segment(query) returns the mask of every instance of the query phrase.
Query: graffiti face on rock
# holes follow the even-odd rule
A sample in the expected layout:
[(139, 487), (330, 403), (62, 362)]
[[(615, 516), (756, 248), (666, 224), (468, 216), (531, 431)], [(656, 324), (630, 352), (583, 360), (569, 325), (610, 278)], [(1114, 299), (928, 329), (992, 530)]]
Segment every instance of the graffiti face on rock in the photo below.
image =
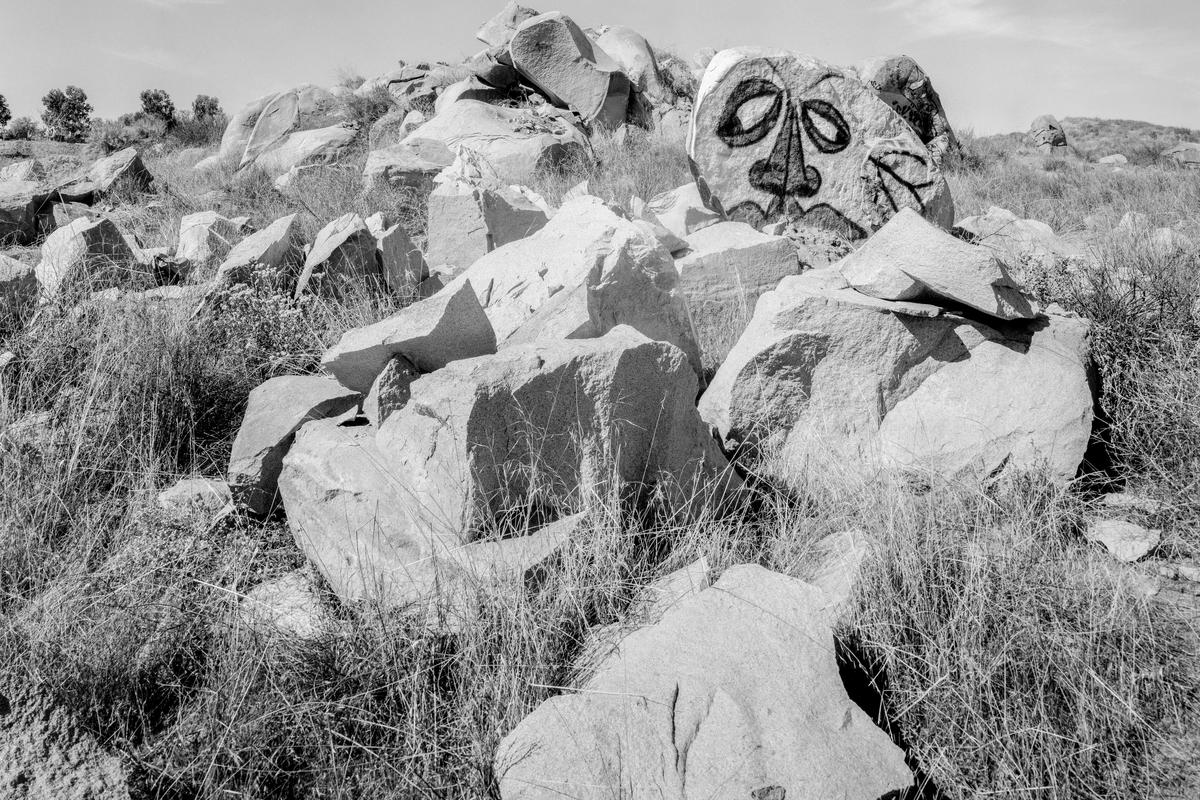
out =
[(925, 197), (940, 179), (926, 149), (906, 123), (861, 83), (829, 66), (798, 57), (756, 58), (736, 62), (700, 97), (689, 151), (698, 181), (711, 198), (729, 217), (757, 226), (786, 217), (838, 230), (853, 238), (863, 238), (901, 208), (909, 207), (925, 214)]

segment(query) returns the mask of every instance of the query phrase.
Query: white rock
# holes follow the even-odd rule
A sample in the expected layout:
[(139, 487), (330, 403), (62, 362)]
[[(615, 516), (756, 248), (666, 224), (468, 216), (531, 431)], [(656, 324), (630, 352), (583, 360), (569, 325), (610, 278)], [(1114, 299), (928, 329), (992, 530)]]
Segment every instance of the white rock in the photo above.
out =
[(160, 492), (157, 497), (157, 504), (163, 509), (189, 513), (203, 513), (211, 515), (218, 514), (232, 502), (231, 490), (225, 481), (201, 478), (180, 479), (170, 487)]
[(232, 448), (227, 479), (235, 502), (257, 514), (266, 515), (274, 504), (283, 459), (297, 432), (307, 422), (339, 415), (357, 407), (362, 397), (360, 392), (346, 389), (334, 381), (322, 376), (283, 376), (268, 380), (250, 393), (245, 414)]
[(348, 124), (340, 124), (331, 126), (292, 133), (276, 143), (272, 148), (259, 155), (254, 162), (255, 166), (265, 171), (274, 178), (290, 173), (297, 174), (301, 169), (334, 164), (346, 157), (358, 134), (357, 128)]
[(241, 235), (241, 226), (214, 211), (205, 211), (184, 216), (180, 222), (179, 237), (175, 256), (194, 265), (199, 265), (225, 258)]
[(912, 209), (903, 209), (856, 251), (842, 261), (838, 267), (851, 286), (865, 294), (887, 300), (921, 300), (932, 302), (948, 299), (994, 317), (1005, 320), (1034, 318), (1039, 309), (1023, 292), (991, 250), (964, 242), (930, 223)]
[(422, 128), (418, 128), (398, 144), (370, 151), (364, 169), (363, 179), (364, 189), (368, 191), (387, 189), (412, 189), (421, 194), (428, 194), (432, 189), (434, 177), (453, 162), (454, 154), (443, 141), (414, 136)]
[(377, 428), (393, 413), (406, 405), (411, 396), (411, 384), (421, 374), (418, 368), (402, 354), (394, 354), (388, 361), (373, 383), (363, 403), (363, 415)]
[(1096, 520), (1088, 523), (1084, 536), (1088, 541), (1101, 544), (1118, 560), (1125, 563), (1133, 563), (1143, 558), (1158, 546), (1161, 540), (1161, 531), (1156, 529), (1147, 529), (1139, 525), (1123, 520)]
[(231, 249), (217, 271), (215, 280), (218, 284), (242, 281), (248, 269), (255, 265), (277, 273), (284, 273), (300, 260), (299, 227), (296, 213), (277, 220), (262, 230), (248, 236)]
[(619, 324), (629, 325), (651, 338), (674, 343), (699, 365), (696, 335), (672, 257), (653, 236), (615, 213), (598, 198), (587, 196), (566, 203), (540, 232), (490, 252), (450, 283), (444, 291), (457, 290), (463, 282), (470, 282), (501, 343), (531, 342), (549, 338), (595, 338)]
[(1026, 262), (1035, 261), (1047, 266), (1063, 263), (1069, 259), (1085, 255), (1081, 249), (1057, 235), (1049, 225), (1038, 220), (1022, 219), (1006, 209), (993, 206), (984, 214), (966, 218), (958, 222), (957, 227), (975, 236), (975, 243), (992, 250), (1003, 263), (1012, 267)]
[(668, 93), (663, 85), (655, 52), (643, 36), (631, 28), (620, 26), (609, 26), (596, 40), (596, 44), (612, 59), (637, 91), (647, 95), (654, 103), (664, 103), (668, 101)]
[(240, 603), (239, 614), (244, 623), (264, 634), (280, 634), (303, 640), (314, 640), (331, 631), (334, 623), (321, 604), (310, 578), (301, 571), (294, 571), (271, 581), (260, 584), (247, 593)]
[(136, 262), (135, 255), (120, 230), (110, 220), (102, 218), (97, 220), (79, 219), (64, 228), (58, 229), (47, 238), (42, 247), (42, 257), (35, 271), (43, 300), (52, 299), (65, 290), (85, 287), (91, 291), (118, 285), (129, 276), (131, 268)]
[(456, 360), (492, 353), (496, 350), (495, 334), (470, 285), (462, 282), (429, 298), (409, 305), (390, 317), (374, 324), (349, 330), (322, 358), (322, 366), (344, 385), (358, 392), (367, 392), (393, 355), (404, 355), (423, 373), (433, 372)]
[(567, 797), (596, 800), (613, 797), (813, 799), (834, 797), (871, 800), (910, 788), (913, 781), (902, 752), (847, 695), (836, 664), (833, 631), (820, 610), (826, 596), (814, 587), (754, 565), (732, 566), (713, 587), (677, 605), (658, 623), (630, 635), (579, 689), (546, 700), (500, 743), (494, 764), (503, 800), (544, 800)]
[(708, 66), (696, 99), (687, 149), (708, 204), (756, 227), (783, 218), (802, 218), (806, 224), (833, 229), (852, 239), (866, 238), (902, 208), (913, 208), (944, 228), (953, 224), (953, 200), (934, 157), (906, 121), (852, 74), (808, 56), (782, 51), (737, 49), (721, 51)]
[(252, 130), (247, 140), (238, 168), (243, 169), (256, 162), (259, 156), (278, 143), (299, 124), (299, 97), (296, 91), (288, 91), (277, 94), (267, 102), (257, 116)]
[(774, 289), (784, 277), (799, 274), (800, 268), (795, 249), (787, 238), (760, 233), (744, 222), (719, 222), (696, 231), (687, 240), (688, 250), (678, 256), (676, 263), (680, 276), (680, 285), (684, 292), (694, 321), (698, 327), (717, 325), (734, 331), (733, 336), (739, 335), (751, 317), (757, 300), (764, 292)]
[(1018, 469), (1046, 465), (1054, 481), (1065, 482), (1074, 478), (1090, 437), (1093, 401), (1087, 377), (1089, 325), (1085, 320), (1055, 314), (1022, 326), (992, 327), (956, 316), (937, 316), (937, 307), (875, 299), (848, 288), (836, 270), (822, 270), (784, 279), (776, 290), (760, 297), (753, 319), (699, 401), (703, 417), (720, 431), (730, 449), (746, 446), (778, 447), (785, 465), (817, 475), (845, 471), (873, 474), (881, 468), (929, 474), (987, 476), (1006, 464)]
[(452, 277), (461, 273), (477, 260), (498, 247), (531, 235), (546, 226), (547, 214), (521, 193), (504, 186), (455, 179), (444, 181), (434, 189), (428, 200), (428, 243), (426, 259), (431, 268), (444, 275)]
[(705, 227), (722, 221), (723, 215), (706, 207), (696, 184), (691, 183), (657, 195), (645, 204), (643, 212), (638, 216), (661, 226), (681, 240), (686, 240), (689, 236)]
[(1099, 158), (1098, 161), (1099, 164), (1121, 166), (1129, 163), (1127, 157), (1122, 154), (1113, 154)]
[(377, 239), (358, 214), (351, 212), (330, 222), (318, 233), (308, 254), (297, 282), (294, 294), (297, 298), (306, 291), (315, 291), (320, 294), (335, 297), (362, 295), (378, 291), (383, 281)]
[(400, 223), (390, 227), (386, 226), (382, 212), (378, 212), (365, 220), (367, 227), (375, 237), (384, 281), (388, 288), (395, 294), (403, 296), (412, 296), (418, 284), (428, 276), (428, 269), (423, 255), (413, 242), (408, 233)]
[(587, 122), (615, 128), (625, 121), (630, 89), (629, 79), (620, 70), (616, 62), (600, 47), (591, 41), (571, 18), (561, 12), (550, 12), (527, 19), (519, 25), (509, 44), (509, 50), (514, 67), (552, 102), (575, 111)]
[(492, 47), (507, 47), (519, 25), (529, 18), (537, 16), (538, 12), (520, 5), (514, 0), (510, 0), (501, 11), (481, 27), (475, 35), (478, 40)]

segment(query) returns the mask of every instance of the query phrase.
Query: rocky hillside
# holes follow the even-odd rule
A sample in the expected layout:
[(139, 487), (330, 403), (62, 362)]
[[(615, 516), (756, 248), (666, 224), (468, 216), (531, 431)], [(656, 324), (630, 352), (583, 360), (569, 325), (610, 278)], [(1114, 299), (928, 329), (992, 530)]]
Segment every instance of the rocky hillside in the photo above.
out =
[(736, 50), (665, 59), (638, 32), (509, 4), (475, 34), (485, 49), (464, 63), (407, 64), (357, 85), (283, 87), (235, 112), (217, 148), (33, 151), (0, 166), (0, 741), (1, 785), (18, 797), (575, 798), (1185, 797), (1195, 793), (1200, 703), (1198, 672), (1200, 381), (1200, 173), (1169, 163), (1091, 163), (1071, 124), (1040, 117), (1027, 140), (986, 150), (952, 130), (931, 78), (909, 57), (876, 58), (845, 68), (799, 54)]

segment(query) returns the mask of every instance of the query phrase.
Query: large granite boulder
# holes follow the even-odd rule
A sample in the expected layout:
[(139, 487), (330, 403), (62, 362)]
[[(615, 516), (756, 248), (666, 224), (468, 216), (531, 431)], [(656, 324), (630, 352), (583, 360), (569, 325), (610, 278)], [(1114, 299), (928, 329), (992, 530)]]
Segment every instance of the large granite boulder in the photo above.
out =
[(1162, 153), (1163, 157), (1179, 167), (1191, 169), (1200, 169), (1200, 143), (1184, 142), (1169, 148)]
[(83, 218), (53, 232), (43, 243), (41, 259), (35, 271), (43, 300), (51, 300), (64, 291), (94, 291), (117, 286), (127, 282), (132, 272), (137, 269), (137, 259), (126, 238), (113, 222), (106, 218), (91, 220)]
[(894, 55), (868, 60), (858, 67), (859, 78), (904, 118), (928, 147), (934, 158), (941, 164), (946, 155), (958, 147), (957, 139), (947, 117), (940, 98), (929, 77), (914, 59), (906, 55)]
[(342, 414), (357, 407), (362, 397), (361, 393), (344, 387), (329, 378), (321, 376), (283, 376), (268, 380), (250, 393), (244, 417), (232, 447), (227, 480), (234, 502), (255, 514), (266, 515), (275, 504), (279, 477), (285, 456), (297, 432), (308, 422)]
[(318, 233), (297, 280), (294, 294), (297, 298), (307, 291), (334, 298), (361, 296), (379, 293), (384, 284), (381, 260), (376, 237), (358, 214), (351, 212), (330, 222)]
[(344, 158), (349, 152), (358, 135), (358, 128), (351, 124), (340, 123), (332, 126), (296, 132), (277, 141), (274, 146), (257, 156), (253, 164), (278, 179), (307, 167), (330, 165)]
[[(228, 122), (217, 153), (198, 162), (194, 169), (202, 171), (227, 163), (234, 167), (248, 166), (258, 154), (296, 128), (315, 127), (319, 120), (326, 118), (336, 109), (337, 100), (331, 92), (310, 84), (303, 84), (287, 91), (269, 93), (250, 102), (236, 112)], [(265, 113), (267, 118), (260, 129), (259, 124)], [(248, 147), (251, 158), (246, 159)]]
[(853, 290), (835, 268), (788, 278), (760, 298), (753, 318), (699, 401), (700, 413), (721, 433), (727, 448), (767, 456), (780, 472), (808, 469), (810, 475), (854, 473), (871, 476), (881, 471), (934, 475), (987, 477), (1003, 467), (1046, 468), (1051, 478), (1062, 483), (1076, 477), (1091, 433), (1093, 400), (1088, 378), (1089, 322), (1062, 312), (1008, 324), (997, 319), (984, 323), (926, 304), (876, 299)]
[(735, 49), (722, 51), (707, 68), (696, 99), (687, 146), (697, 180), (708, 206), (756, 227), (782, 219), (802, 219), (806, 224), (830, 228), (853, 240), (867, 237), (902, 208), (912, 208), (946, 228), (953, 223), (953, 200), (935, 158), (908, 122), (851, 73), (808, 56), (782, 51)]
[(1065, 131), (1057, 118), (1051, 115), (1042, 115), (1033, 120), (1030, 126), (1029, 134), (1035, 147), (1041, 152), (1050, 153), (1057, 153), (1065, 151), (1069, 145)]
[(410, 189), (423, 196), (429, 194), (433, 187), (434, 178), (444, 169), (453, 163), (455, 155), (443, 141), (412, 136), (421, 126), (399, 143), (370, 151), (364, 168), (363, 183), (365, 191), (374, 191), (386, 189)]
[(478, 40), (494, 48), (507, 48), (520, 25), (528, 19), (538, 16), (538, 11), (522, 6), (513, 0), (509, 0), (501, 11), (481, 26), (475, 35)]
[(585, 196), (566, 202), (545, 227), (532, 236), (501, 247), (479, 259), (442, 291), (456, 291), (464, 283), (470, 283), (501, 344), (557, 339), (581, 339), (601, 336), (616, 325), (629, 325), (650, 338), (670, 342), (681, 348), (698, 368), (699, 352), (695, 332), (672, 256), (651, 233), (617, 214), (597, 197)]
[(145, 166), (137, 148), (129, 147), (93, 162), (84, 172), (56, 189), (59, 201), (90, 204), (109, 195), (118, 185), (141, 191), (147, 191), (153, 187), (153, 177)]
[(623, 26), (607, 26), (602, 34), (596, 38), (596, 45), (608, 55), (628, 79), (636, 91), (647, 96), (655, 104), (669, 103), (672, 99), (663, 84), (656, 55), (652, 47), (641, 34), (631, 28)]
[(550, 12), (530, 18), (521, 23), (512, 37), (509, 47), (512, 63), (520, 74), (536, 87), (554, 104), (575, 111), (586, 123), (615, 128), (624, 122), (629, 102), (630, 83), (615, 61), (587, 36), (571, 18), (561, 12)]
[(265, 106), (259, 115), (244, 149), (238, 168), (242, 169), (256, 162), (259, 156), (275, 145), (296, 128), (299, 123), (299, 97), (296, 91), (286, 91), (278, 94)]
[(732, 566), (712, 587), (687, 595), (665, 612), (660, 621), (630, 634), (576, 690), (546, 700), (500, 743), (494, 763), (502, 800), (606, 800), (611, 797), (692, 799), (733, 798), (749, 800), (870, 800), (901, 795), (914, 784), (902, 750), (848, 697), (837, 668), (833, 630), (825, 610), (829, 597), (814, 586), (755, 565)]
[[(540, 113), (530, 109), (517, 109), (497, 106), (474, 100), (462, 100), (453, 103), (407, 136), (398, 147), (424, 140), (440, 142), (450, 149), (464, 146), (479, 154), (494, 167), (501, 179), (509, 183), (524, 183), (540, 169), (548, 168), (572, 159), (586, 158), (591, 152), (590, 144), (582, 132), (559, 117)], [(448, 166), (454, 161), (452, 153), (438, 169)]]

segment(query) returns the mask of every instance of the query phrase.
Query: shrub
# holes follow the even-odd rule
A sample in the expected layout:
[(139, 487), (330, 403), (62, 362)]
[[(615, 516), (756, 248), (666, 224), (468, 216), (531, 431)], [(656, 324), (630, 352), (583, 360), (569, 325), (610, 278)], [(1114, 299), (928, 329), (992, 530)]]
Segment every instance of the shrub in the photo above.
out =
[(15, 140), (31, 140), (37, 138), (40, 132), (37, 122), (28, 117), (21, 117), (14, 120), (2, 131), (0, 131), (0, 138)]
[(202, 116), (182, 116), (177, 118), (169, 133), (169, 138), (183, 147), (206, 147), (219, 143), (227, 126), (227, 117), (219, 111), (214, 114)]
[(121, 150), (141, 142), (161, 138), (166, 130), (166, 123), (159, 119), (140, 113), (130, 115), (126, 115), (116, 121), (104, 120), (94, 120), (88, 136), (88, 143), (96, 152), (107, 154)]
[(2, 95), (0, 95), (0, 127), (6, 127), (11, 120), (12, 116), (6, 98)]
[(373, 123), (394, 109), (398, 107), (395, 100), (385, 87), (378, 87), (364, 96), (349, 94), (343, 98), (348, 120), (358, 123), (361, 131), (365, 133)]
[(87, 135), (90, 128), (89, 119), (93, 108), (88, 102), (86, 93), (77, 86), (68, 86), (65, 90), (53, 89), (42, 98), (45, 109), (42, 115), (42, 121), (50, 138), (62, 141), (82, 141)]
[(686, 60), (672, 53), (665, 51), (659, 51), (657, 57), (661, 79), (665, 87), (675, 98), (689, 102), (694, 102), (698, 87), (698, 82), (692, 69)]
[(160, 119), (170, 128), (175, 120), (175, 106), (168, 93), (161, 89), (148, 89), (142, 91), (140, 95), (143, 114)]
[(222, 114), (218, 99), (217, 98), (202, 94), (198, 94), (192, 104), (192, 112), (194, 120), (200, 120), (214, 118)]

